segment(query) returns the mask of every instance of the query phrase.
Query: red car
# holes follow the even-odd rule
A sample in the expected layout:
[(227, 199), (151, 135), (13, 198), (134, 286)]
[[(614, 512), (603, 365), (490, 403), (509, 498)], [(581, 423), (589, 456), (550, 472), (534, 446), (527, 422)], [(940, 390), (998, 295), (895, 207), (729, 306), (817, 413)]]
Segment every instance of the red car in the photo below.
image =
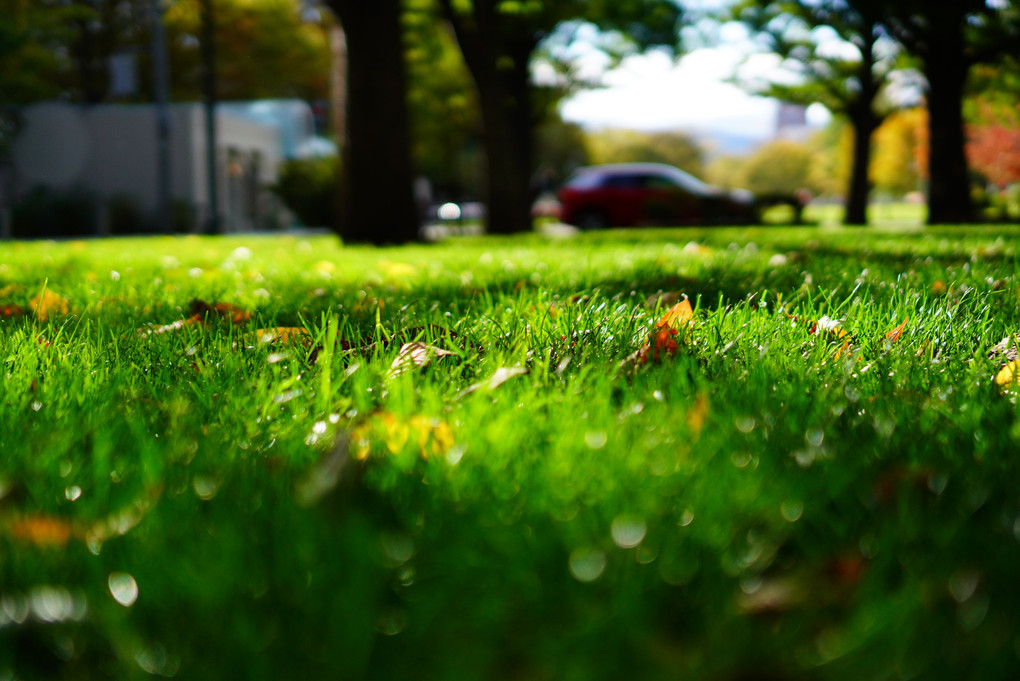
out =
[(728, 190), (708, 185), (678, 168), (663, 164), (647, 163), (609, 164), (578, 169), (567, 181), (558, 194), (561, 221), (584, 229), (595, 229), (609, 227), (660, 225), (740, 225), (756, 223), (760, 218), (754, 196), (746, 190)]

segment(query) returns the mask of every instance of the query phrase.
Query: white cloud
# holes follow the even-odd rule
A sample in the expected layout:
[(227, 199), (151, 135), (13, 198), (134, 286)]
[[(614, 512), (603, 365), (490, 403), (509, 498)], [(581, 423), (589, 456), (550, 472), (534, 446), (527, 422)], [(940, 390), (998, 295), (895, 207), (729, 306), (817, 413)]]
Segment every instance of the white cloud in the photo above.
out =
[(743, 136), (766, 137), (773, 131), (776, 112), (776, 101), (750, 95), (728, 81), (744, 57), (743, 49), (729, 45), (716, 48), (696, 50), (676, 62), (660, 51), (626, 58), (621, 65), (603, 76), (604, 88), (579, 92), (560, 105), (564, 119), (593, 127), (623, 127), (648, 130), (675, 129), (699, 129)]

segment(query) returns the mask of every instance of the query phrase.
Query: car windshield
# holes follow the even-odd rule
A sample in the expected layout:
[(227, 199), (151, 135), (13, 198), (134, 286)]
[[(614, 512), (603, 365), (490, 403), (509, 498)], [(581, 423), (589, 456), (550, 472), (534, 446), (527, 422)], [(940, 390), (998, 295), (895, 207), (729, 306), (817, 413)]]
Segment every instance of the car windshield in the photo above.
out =
[(668, 166), (664, 166), (662, 170), (665, 177), (667, 177), (677, 185), (690, 192), (700, 194), (710, 193), (711, 189), (709, 185), (689, 174), (679, 169)]

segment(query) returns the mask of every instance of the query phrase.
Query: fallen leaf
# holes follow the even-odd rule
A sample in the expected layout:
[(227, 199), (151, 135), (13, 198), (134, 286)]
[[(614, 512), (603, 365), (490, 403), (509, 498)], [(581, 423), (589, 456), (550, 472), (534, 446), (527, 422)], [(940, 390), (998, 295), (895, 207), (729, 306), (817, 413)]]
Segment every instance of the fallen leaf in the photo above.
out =
[(234, 324), (240, 324), (250, 320), (251, 315), (247, 310), (231, 304), (221, 302), (211, 303), (198, 299), (193, 299), (190, 304), (190, 309), (191, 315), (201, 320), (217, 317), (227, 320)]
[(33, 544), (39, 547), (48, 548), (63, 548), (68, 542), (72, 534), (72, 527), (66, 520), (43, 516), (30, 516), (15, 521), (10, 527), (11, 535), (17, 540)]
[(668, 310), (658, 323), (657, 327), (663, 327), (667, 326), (672, 329), (679, 330), (682, 326), (690, 323), (693, 319), (693, 310), (688, 298), (684, 295), (683, 299)]
[(4, 304), (0, 306), (0, 318), (10, 318), (23, 316), (25, 313), (24, 309), (20, 306), (15, 304)]
[(390, 368), (390, 376), (396, 376), (413, 367), (426, 367), (433, 358), (447, 356), (455, 353), (421, 342), (411, 342), (402, 345), (397, 356), (393, 361)]
[(366, 421), (352, 431), (350, 438), (350, 451), (357, 460), (366, 460), (371, 453), (373, 440), (381, 440), (390, 453), (397, 454), (403, 451), (409, 442), (413, 442), (421, 458), (426, 459), (446, 452), (454, 443), (452, 430), (447, 423), (439, 419), (417, 414), (411, 416), (403, 421), (390, 412), (376, 412)]
[(45, 321), (54, 316), (60, 316), (69, 314), (71, 309), (68, 300), (48, 289), (44, 289), (41, 293), (32, 298), (29, 303), (30, 308), (38, 319)]
[(494, 390), (513, 377), (529, 373), (528, 368), (518, 367), (499, 367), (488, 380), (483, 381), (473, 384), (459, 393), (458, 397), (463, 397), (483, 388), (490, 391)]
[(904, 320), (901, 324), (894, 329), (885, 334), (885, 338), (892, 342), (896, 342), (900, 338), (905, 327), (909, 320), (909, 318)]
[(201, 320), (195, 317), (178, 320), (168, 324), (156, 327), (138, 329), (136, 333), (141, 336), (145, 336), (161, 334), (176, 331), (191, 325), (201, 324)]
[(1005, 364), (995, 377), (996, 384), (1000, 386), (1008, 385), (1016, 382), (1018, 374), (1020, 374), (1020, 360), (1015, 359)]
[(284, 344), (295, 343), (308, 344), (312, 339), (311, 334), (305, 329), (301, 327), (275, 327), (277, 328), (259, 329), (244, 335), (245, 344), (252, 345), (264, 345), (272, 343), (280, 343)]
[(710, 405), (707, 393), (703, 392), (699, 392), (695, 399), (695, 402), (687, 412), (686, 417), (687, 425), (695, 440), (699, 438), (710, 412)]

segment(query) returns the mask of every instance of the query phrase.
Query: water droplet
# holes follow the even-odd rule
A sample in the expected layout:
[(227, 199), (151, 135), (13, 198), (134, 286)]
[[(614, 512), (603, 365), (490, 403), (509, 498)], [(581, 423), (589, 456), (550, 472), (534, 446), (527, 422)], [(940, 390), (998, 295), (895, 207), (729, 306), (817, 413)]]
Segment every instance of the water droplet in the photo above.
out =
[(756, 419), (752, 416), (740, 416), (735, 421), (735, 425), (738, 431), (746, 434), (752, 432), (756, 425)]
[(600, 449), (606, 445), (608, 437), (605, 431), (587, 431), (584, 436), (585, 444), (592, 449)]
[(404, 534), (383, 533), (380, 538), (381, 545), (385, 554), (394, 564), (399, 565), (404, 563), (413, 557), (415, 549), (412, 540)]
[(807, 444), (813, 447), (820, 447), (824, 439), (824, 431), (818, 428), (814, 428), (808, 430), (805, 434), (805, 440)]
[(327, 424), (323, 421), (317, 421), (313, 426), (312, 432), (318, 435), (325, 434), (327, 429)]
[(75, 501), (81, 496), (82, 492), (81, 486), (73, 485), (65, 488), (65, 497), (70, 501)]
[(948, 588), (951, 595), (958, 603), (963, 603), (969, 600), (973, 596), (977, 589), (980, 582), (980, 575), (976, 570), (959, 570), (951, 575), (948, 584)]
[(134, 577), (128, 573), (114, 572), (109, 575), (108, 583), (111, 594), (118, 603), (126, 607), (132, 606), (137, 600), (139, 593), (138, 585)]
[(781, 505), (780, 510), (783, 518), (789, 522), (795, 522), (801, 518), (804, 508), (804, 506), (802, 502), (798, 500), (786, 500)]
[(458, 465), (466, 451), (466, 447), (462, 445), (455, 445), (450, 448), (446, 455), (447, 462), (452, 466)]
[(665, 401), (664, 393), (660, 390), (655, 390), (653, 393), (653, 397), (656, 401), (663, 402)]
[(579, 581), (587, 583), (597, 580), (603, 574), (606, 564), (606, 555), (601, 551), (590, 548), (578, 548), (573, 551), (569, 558), (569, 568), (572, 575)]
[(215, 497), (220, 486), (220, 482), (215, 478), (208, 476), (195, 476), (192, 482), (192, 485), (196, 495), (203, 501), (208, 501)]
[(407, 627), (409, 620), (408, 613), (404, 610), (399, 608), (391, 607), (380, 614), (377, 620), (376, 627), (377, 632), (386, 636), (394, 636), (399, 634)]
[(684, 510), (678, 523), (680, 526), (685, 527), (689, 526), (693, 521), (695, 517), (693, 510), (688, 508)]
[(621, 548), (628, 549), (636, 547), (644, 540), (647, 530), (646, 523), (641, 519), (636, 517), (624, 515), (620, 515), (613, 520), (611, 526), (611, 533), (614, 543)]
[(335, 413), (328, 415), (328, 419), (329, 423), (334, 424), (334, 425), (338, 423), (340, 419), (340, 415)]
[(751, 462), (752, 457), (750, 453), (745, 451), (740, 451), (732, 453), (731, 457), (731, 461), (737, 468), (742, 469), (747, 467)]
[(43, 407), (42, 403), (37, 401), (32, 401), (31, 406), (32, 410), (38, 412)]

